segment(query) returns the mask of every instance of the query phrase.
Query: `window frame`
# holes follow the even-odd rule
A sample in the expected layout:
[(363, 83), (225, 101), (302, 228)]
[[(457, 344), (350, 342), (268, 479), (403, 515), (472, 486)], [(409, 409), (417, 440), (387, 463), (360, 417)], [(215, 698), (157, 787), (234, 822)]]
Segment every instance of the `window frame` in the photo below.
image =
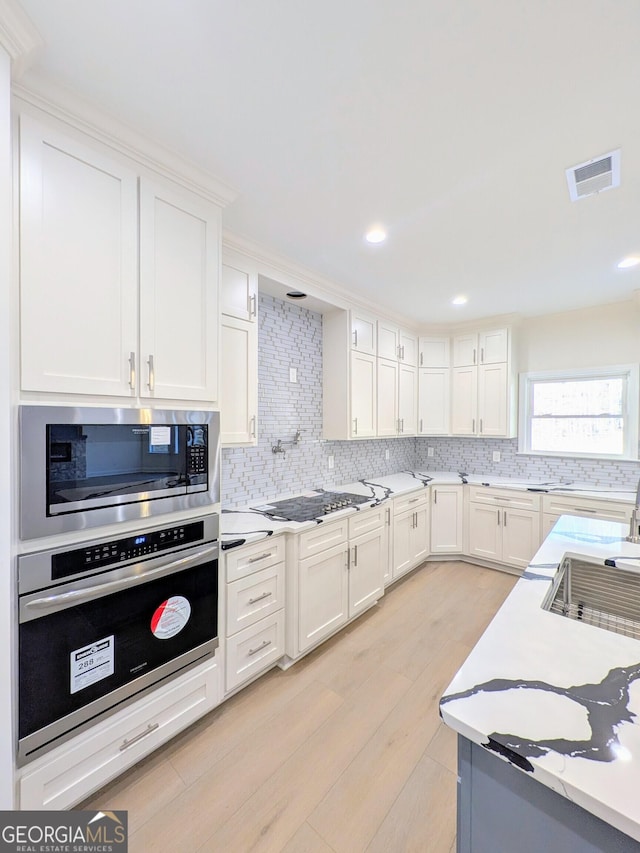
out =
[[(528, 372), (520, 374), (519, 385), (518, 453), (525, 455), (632, 461), (638, 461), (640, 392), (638, 363), (603, 367)], [(590, 379), (596, 380), (604, 378), (622, 378), (624, 382), (623, 407), (622, 411), (624, 444), (622, 454), (612, 454), (538, 450), (531, 449), (531, 429), (533, 394), (534, 383), (541, 381), (568, 381)]]

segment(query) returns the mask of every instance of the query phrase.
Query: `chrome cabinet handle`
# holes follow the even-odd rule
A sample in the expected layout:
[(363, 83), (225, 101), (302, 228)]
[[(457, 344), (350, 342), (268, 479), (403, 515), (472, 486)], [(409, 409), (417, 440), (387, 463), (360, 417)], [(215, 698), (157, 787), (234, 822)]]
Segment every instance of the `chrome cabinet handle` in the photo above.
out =
[(480, 359), (481, 363), (484, 363), (484, 348), (481, 348), (481, 354)]
[(249, 599), (248, 602), (249, 605), (254, 604), (272, 595), (272, 594), (273, 593), (268, 591), (254, 598)]
[(405, 358), (405, 347), (403, 344), (401, 348), (402, 354), (402, 356), (401, 357), (404, 362)]
[(497, 526), (500, 526), (501, 522), (500, 510), (498, 508), (497, 519)]
[(257, 298), (256, 294), (251, 294), (249, 298), (249, 317), (257, 317)]
[(256, 438), (256, 431), (257, 419), (256, 415), (253, 415), (250, 420), (250, 434), (252, 438)]
[(154, 358), (152, 354), (150, 354), (147, 362), (148, 366), (148, 380), (147, 384), (150, 391), (153, 392), (155, 387), (155, 379)]
[(594, 509), (590, 509), (577, 507), (573, 507), (574, 511), (584, 512), (589, 513), (597, 513), (598, 511)]
[(390, 526), (390, 521), (391, 515), (390, 508), (387, 508), (386, 512), (387, 520), (387, 525)]
[(358, 431), (358, 419), (357, 417), (353, 419), (354, 421), (354, 429), (353, 431), (354, 435), (357, 435)]
[(357, 348), (358, 344), (358, 334), (357, 329), (354, 329), (352, 333), (354, 338), (354, 342), (353, 344), (354, 348)]
[(423, 352), (421, 352), (420, 355), (420, 366), (423, 366)]
[(417, 497), (413, 499), (411, 499), (407, 502), (409, 503), (414, 503), (419, 501), (420, 499), (421, 498)]
[(254, 563), (260, 561), (269, 557), (272, 556), (272, 552), (266, 552), (256, 557), (250, 558), (248, 560), (249, 563)]
[(272, 640), (264, 640), (260, 646), (254, 649), (249, 649), (248, 656), (252, 656), (272, 644)]
[(150, 734), (159, 728), (159, 723), (148, 724), (146, 729), (137, 735), (130, 739), (125, 739), (118, 749), (121, 751), (123, 751)]
[(404, 419), (403, 417), (400, 421), (401, 425), (400, 432), (403, 433), (404, 431)]
[(437, 504), (437, 489), (434, 489), (434, 503)]
[(507, 524), (507, 514), (506, 509), (502, 512), (504, 512), (504, 525), (506, 528)]
[(475, 433), (475, 419), (472, 419), (472, 432)]
[(483, 419), (481, 418), (479, 422), (479, 430), (481, 434), (483, 431)]
[(473, 363), (475, 366), (476, 362), (476, 348), (474, 348), (473, 351)]
[(400, 360), (402, 359), (401, 350), (401, 346), (398, 344), (396, 348), (397, 350), (397, 359)]
[(424, 432), (423, 431), (423, 419), (420, 419), (419, 424), (420, 425), (419, 428), (420, 433)]
[(354, 558), (353, 563), (354, 567), (357, 567), (357, 559), (358, 547), (356, 544), (354, 547)]
[(129, 387), (133, 390), (135, 390), (136, 384), (136, 359), (135, 352), (131, 351), (129, 358)]

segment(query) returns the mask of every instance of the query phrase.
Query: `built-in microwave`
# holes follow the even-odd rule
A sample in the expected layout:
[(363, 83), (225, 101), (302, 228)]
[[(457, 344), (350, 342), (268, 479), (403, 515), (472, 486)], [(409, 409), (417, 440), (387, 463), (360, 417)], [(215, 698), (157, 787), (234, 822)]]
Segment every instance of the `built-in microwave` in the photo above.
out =
[(219, 413), (181, 410), (84, 408), (25, 405), (20, 408), (20, 528), (22, 540), (99, 526), (126, 520), (145, 519), (165, 513), (188, 509), (200, 510), (219, 502)]

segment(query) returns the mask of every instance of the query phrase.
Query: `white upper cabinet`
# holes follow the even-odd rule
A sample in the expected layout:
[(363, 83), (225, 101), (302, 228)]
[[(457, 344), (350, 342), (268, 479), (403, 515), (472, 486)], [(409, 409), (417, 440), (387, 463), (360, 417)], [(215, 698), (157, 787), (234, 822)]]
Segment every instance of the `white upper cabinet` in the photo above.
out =
[(398, 357), (399, 361), (409, 366), (416, 367), (418, 363), (418, 339), (414, 334), (399, 329)]
[(415, 435), (417, 430), (418, 377), (417, 376), (417, 368), (400, 363), (398, 375), (398, 435), (407, 436)]
[(379, 358), (377, 362), (377, 436), (382, 437), (396, 436), (398, 429), (398, 365), (396, 361)]
[(140, 178), (135, 164), (110, 158), (91, 139), (62, 133), (23, 114), (20, 119), (21, 368), (21, 389), (30, 391), (170, 399), (214, 403), (218, 396), (218, 300), (221, 209), (179, 186)]
[(377, 331), (375, 318), (357, 310), (350, 310), (350, 319), (351, 348), (357, 351), (373, 355), (376, 355), (376, 341)]
[(397, 326), (392, 323), (378, 319), (377, 324), (377, 353), (378, 357), (396, 361), (398, 360), (399, 350), (399, 330)]
[(223, 263), (221, 274), (221, 314), (252, 322), (257, 319), (257, 300), (258, 296), (257, 275), (237, 268), (227, 263)]
[(142, 360), (140, 390), (141, 396), (214, 402), (218, 400), (217, 353), (219, 253), (221, 234), (221, 219), (219, 209), (187, 191), (140, 179), (140, 355)]
[(448, 368), (450, 365), (450, 341), (449, 337), (420, 337), (419, 342), (419, 367), (432, 368)]
[(370, 438), (376, 436), (376, 357), (357, 352), (351, 352), (350, 388), (351, 410), (351, 419), (350, 438)]
[(71, 138), (47, 128), (29, 117), (20, 117), (20, 177), (21, 383), (23, 390), (131, 396), (135, 394), (135, 362), (137, 351), (137, 181), (135, 172)]
[(221, 442), (225, 445), (250, 444), (254, 446), (257, 442), (257, 398), (258, 376), (257, 337), (255, 333), (255, 323), (223, 315), (221, 319), (221, 350), (224, 354), (225, 369), (221, 372), (220, 409)]
[(479, 333), (479, 364), (490, 364), (503, 363), (509, 360), (509, 330), (504, 328), (485, 332)]
[(462, 335), (458, 335), (453, 337), (453, 367), (475, 366), (478, 362), (478, 334), (474, 332)]
[(478, 423), (477, 408), (478, 390), (477, 367), (471, 366), (453, 368), (451, 372), (451, 431), (453, 435), (476, 435)]
[(448, 435), (450, 427), (450, 377), (448, 368), (419, 368), (419, 383), (418, 397), (419, 402), (418, 415), (418, 435)]

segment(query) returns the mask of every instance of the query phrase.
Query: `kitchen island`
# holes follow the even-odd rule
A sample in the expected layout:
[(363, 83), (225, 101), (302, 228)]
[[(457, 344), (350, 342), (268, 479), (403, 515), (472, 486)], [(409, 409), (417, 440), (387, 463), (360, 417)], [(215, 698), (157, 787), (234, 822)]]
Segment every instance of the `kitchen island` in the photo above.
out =
[(443, 695), (440, 706), (442, 720), (459, 734), (458, 853), (508, 851), (627, 851), (640, 849), (640, 640), (549, 612), (542, 607), (562, 558), (567, 552), (604, 565), (604, 560), (613, 558), (620, 569), (640, 572), (640, 546), (625, 541), (628, 526), (563, 515)]

